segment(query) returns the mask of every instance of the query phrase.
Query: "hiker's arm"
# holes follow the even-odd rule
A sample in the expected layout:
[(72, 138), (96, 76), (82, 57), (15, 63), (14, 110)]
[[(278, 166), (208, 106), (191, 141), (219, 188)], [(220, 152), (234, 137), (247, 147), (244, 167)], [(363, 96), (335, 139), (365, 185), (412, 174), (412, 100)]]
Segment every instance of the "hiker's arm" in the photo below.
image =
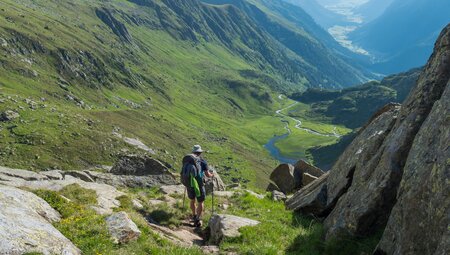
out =
[(206, 172), (205, 170), (205, 175), (208, 177), (213, 177), (214, 175), (215, 174), (211, 171), (207, 170)]

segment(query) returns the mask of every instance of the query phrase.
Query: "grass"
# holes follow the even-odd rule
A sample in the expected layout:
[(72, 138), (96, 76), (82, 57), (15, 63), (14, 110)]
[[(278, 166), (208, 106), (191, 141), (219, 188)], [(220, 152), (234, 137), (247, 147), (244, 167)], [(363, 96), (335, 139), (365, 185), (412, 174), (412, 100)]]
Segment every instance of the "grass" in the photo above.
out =
[[(365, 239), (343, 238), (339, 240), (323, 241), (323, 227), (321, 221), (285, 209), (284, 203), (270, 200), (269, 193), (263, 200), (248, 193), (236, 193), (232, 198), (215, 197), (215, 213), (230, 214), (258, 220), (260, 224), (253, 227), (245, 227), (240, 229), (241, 237), (224, 239), (220, 245), (221, 253), (233, 252), (240, 254), (298, 254), (319, 255), (345, 254), (349, 255), (370, 253), (379, 241), (381, 232)], [(171, 207), (166, 204), (156, 207), (144, 203), (144, 209), (137, 211), (133, 206), (131, 200), (139, 195), (142, 202), (161, 195), (158, 191), (152, 190), (144, 194), (144, 190), (135, 189), (118, 198), (122, 205), (115, 211), (125, 211), (136, 224), (142, 233), (138, 240), (122, 245), (113, 243), (108, 232), (104, 216), (97, 215), (90, 207), (93, 198), (86, 200), (76, 198), (91, 197), (91, 191), (72, 184), (60, 192), (41, 190), (33, 191), (45, 200), (62, 215), (62, 220), (54, 225), (64, 235), (68, 238), (85, 254), (202, 254), (198, 248), (181, 248), (162, 238), (150, 229), (144, 216), (148, 217), (162, 225), (172, 228), (180, 227), (180, 222), (189, 215), (189, 209), (181, 207), (181, 197), (177, 201), (175, 206)], [(204, 222), (207, 223), (211, 216), (212, 197), (208, 196), (205, 201)], [(69, 201), (61, 196), (70, 197), (74, 200)], [(222, 204), (228, 204), (228, 208), (224, 210)]]
[[(176, 246), (166, 240), (162, 239), (149, 228), (144, 218), (138, 213), (132, 210), (127, 203), (123, 203), (121, 210), (126, 210), (131, 218), (142, 232), (138, 240), (125, 245), (114, 244), (108, 232), (104, 216), (97, 215), (94, 210), (90, 209), (89, 204), (83, 204), (82, 201), (68, 201), (60, 196), (63, 194), (67, 195), (67, 191), (63, 191), (59, 192), (43, 190), (38, 190), (34, 192), (46, 201), (62, 215), (62, 220), (54, 224), (57, 229), (70, 240), (86, 255), (111, 254), (176, 254), (202, 254), (199, 249), (194, 248), (188, 249)], [(82, 194), (81, 196), (90, 196), (91, 191), (76, 187), (77, 192)], [(122, 197), (120, 200), (123, 202), (128, 198)], [(73, 191), (74, 187), (68, 188)]]
[(315, 219), (290, 211), (285, 210), (283, 202), (272, 202), (268, 196), (264, 199), (259, 199), (247, 193), (246, 195), (233, 197), (231, 201), (233, 205), (226, 213), (258, 220), (260, 224), (253, 227), (247, 227), (240, 229), (242, 234), (239, 238), (227, 239), (220, 245), (221, 250), (225, 252), (235, 252), (239, 254), (287, 254), (298, 255), (303, 254), (307, 255), (358, 254), (370, 254), (377, 244), (381, 235), (378, 234), (368, 238), (362, 239), (350, 238), (326, 242), (322, 240), (324, 230), (321, 222)]

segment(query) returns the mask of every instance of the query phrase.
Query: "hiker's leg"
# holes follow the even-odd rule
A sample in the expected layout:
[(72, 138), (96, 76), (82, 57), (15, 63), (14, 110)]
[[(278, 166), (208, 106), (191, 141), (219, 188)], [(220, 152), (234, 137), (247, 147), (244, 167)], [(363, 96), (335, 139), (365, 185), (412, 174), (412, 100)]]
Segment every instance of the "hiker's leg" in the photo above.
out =
[(195, 199), (191, 199), (193, 200), (190, 200), (190, 207), (192, 211), (192, 215), (195, 216), (196, 214), (196, 208)]
[(198, 202), (197, 211), (197, 217), (200, 219), (202, 215), (204, 206), (204, 202), (202, 201), (203, 202)]
[(200, 187), (201, 195), (200, 197), (197, 197), (198, 206), (197, 209), (197, 215), (199, 219), (201, 218), (203, 211), (204, 205), (204, 201), (206, 197), (206, 191), (204, 186)]
[(192, 213), (192, 217), (195, 217), (196, 213), (195, 197), (195, 193), (193, 189), (193, 188), (188, 187), (187, 190), (188, 197), (190, 200), (190, 206)]

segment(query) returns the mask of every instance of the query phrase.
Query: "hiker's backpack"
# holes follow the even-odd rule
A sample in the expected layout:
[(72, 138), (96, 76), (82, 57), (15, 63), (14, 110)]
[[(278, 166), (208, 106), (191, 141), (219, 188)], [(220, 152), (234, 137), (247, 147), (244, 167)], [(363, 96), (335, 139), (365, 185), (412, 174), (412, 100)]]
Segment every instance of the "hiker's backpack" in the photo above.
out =
[(196, 179), (201, 179), (201, 169), (200, 160), (192, 155), (188, 155), (183, 158), (182, 165), (182, 167), (180, 175), (180, 180), (183, 185), (187, 187), (190, 187), (191, 183), (190, 184), (190, 179), (191, 173)]

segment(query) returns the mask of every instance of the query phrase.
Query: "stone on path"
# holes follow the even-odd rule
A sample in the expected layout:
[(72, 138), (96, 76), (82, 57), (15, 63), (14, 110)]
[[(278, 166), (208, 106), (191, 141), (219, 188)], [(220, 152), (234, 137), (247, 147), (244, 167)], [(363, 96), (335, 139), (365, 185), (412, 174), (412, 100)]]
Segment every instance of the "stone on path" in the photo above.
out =
[(141, 234), (141, 232), (133, 221), (131, 220), (126, 212), (117, 212), (106, 218), (106, 222), (110, 233), (115, 243), (123, 244), (138, 239)]
[(256, 226), (261, 222), (254, 220), (250, 219), (236, 216), (232, 215), (218, 214), (214, 214), (211, 218), (209, 222), (210, 234), (210, 242), (214, 244), (218, 244), (225, 238), (229, 238), (241, 236), (240, 235), (239, 229), (243, 227), (250, 226)]

